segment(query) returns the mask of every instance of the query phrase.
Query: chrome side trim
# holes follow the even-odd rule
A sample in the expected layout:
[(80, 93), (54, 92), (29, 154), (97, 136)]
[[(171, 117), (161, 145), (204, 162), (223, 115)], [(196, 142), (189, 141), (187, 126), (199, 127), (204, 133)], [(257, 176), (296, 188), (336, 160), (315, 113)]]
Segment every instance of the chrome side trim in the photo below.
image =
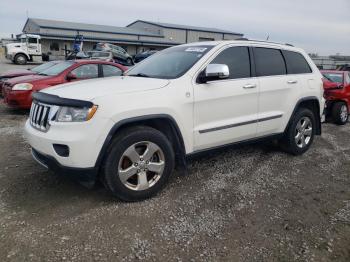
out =
[(284, 115), (280, 114), (274, 116), (262, 118), (254, 120), (244, 122), (233, 124), (223, 126), (212, 128), (201, 130), (199, 130), (200, 135), (201, 134), (216, 131), (222, 130), (245, 125), (267, 121), (275, 119), (280, 118)]

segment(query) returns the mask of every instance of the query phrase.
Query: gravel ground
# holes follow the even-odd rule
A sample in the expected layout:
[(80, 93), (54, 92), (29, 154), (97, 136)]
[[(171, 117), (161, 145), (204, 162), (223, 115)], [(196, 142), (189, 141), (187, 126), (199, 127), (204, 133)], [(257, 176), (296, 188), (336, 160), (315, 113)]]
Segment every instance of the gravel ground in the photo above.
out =
[(88, 190), (76, 183), (44, 169), (33, 160), (23, 136), (23, 126), (29, 112), (6, 109), (0, 100), (0, 261), (132, 261), (136, 260), (159, 261), (350, 261), (350, 125), (341, 127), (325, 123), (323, 137), (317, 137), (310, 151), (299, 158), (287, 155), (271, 144), (258, 144), (228, 149), (189, 160), (189, 175), (175, 173), (169, 185), (155, 198), (137, 203), (123, 203), (112, 198), (101, 186)]

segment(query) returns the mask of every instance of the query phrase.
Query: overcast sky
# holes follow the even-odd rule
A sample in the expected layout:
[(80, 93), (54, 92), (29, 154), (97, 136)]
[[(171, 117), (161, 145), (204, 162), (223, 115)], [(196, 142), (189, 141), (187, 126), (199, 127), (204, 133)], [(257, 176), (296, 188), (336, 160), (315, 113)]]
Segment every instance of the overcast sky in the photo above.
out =
[(8, 36), (12, 33), (17, 34), (21, 32), (27, 17), (50, 19), (107, 25), (124, 26), (137, 19), (217, 28), (230, 30), (236, 32), (243, 33), (246, 37), (254, 39), (266, 39), (268, 34), (271, 41), (290, 43), (303, 48), (307, 51), (323, 55), (336, 54), (350, 55), (350, 0), (205, 0), (173, 0), (169, 1), (161, 0), (106, 0), (102, 1), (94, 0), (60, 0), (56, 1), (40, 0), (0, 0), (0, 36)]

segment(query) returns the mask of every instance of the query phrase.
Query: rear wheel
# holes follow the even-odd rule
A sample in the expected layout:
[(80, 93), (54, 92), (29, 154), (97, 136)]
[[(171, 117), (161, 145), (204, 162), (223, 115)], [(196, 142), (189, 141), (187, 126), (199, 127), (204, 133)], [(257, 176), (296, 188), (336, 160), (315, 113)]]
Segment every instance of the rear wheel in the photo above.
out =
[(348, 121), (348, 116), (349, 114), (347, 105), (343, 102), (337, 102), (333, 105), (332, 110), (332, 118), (334, 122), (335, 123), (339, 125), (343, 125), (347, 123)]
[(316, 123), (314, 114), (310, 109), (302, 108), (297, 111), (293, 117), (289, 126), (285, 133), (284, 137), (282, 140), (282, 147), (285, 151), (294, 155), (300, 155), (307, 151), (311, 145), (314, 139)]
[(25, 55), (21, 54), (17, 54), (14, 59), (15, 64), (24, 65), (27, 63), (27, 57)]
[(160, 191), (164, 187), (170, 176), (174, 167), (174, 152), (172, 146), (166, 136), (158, 130), (148, 127), (135, 127), (126, 129), (116, 136), (112, 143), (105, 161), (104, 176), (104, 181), (107, 188), (113, 195), (122, 200), (127, 201), (136, 201), (145, 199), (151, 197)]

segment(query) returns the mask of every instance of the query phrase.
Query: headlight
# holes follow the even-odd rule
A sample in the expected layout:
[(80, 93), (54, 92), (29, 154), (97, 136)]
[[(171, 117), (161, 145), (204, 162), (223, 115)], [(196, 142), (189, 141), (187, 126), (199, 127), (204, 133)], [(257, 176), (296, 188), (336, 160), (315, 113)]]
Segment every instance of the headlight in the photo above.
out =
[(21, 84), (17, 84), (12, 87), (12, 90), (15, 91), (23, 91), (32, 90), (33, 85), (29, 83), (19, 83)]
[(97, 110), (97, 105), (95, 105), (90, 108), (86, 108), (66, 107), (60, 107), (60, 108), (57, 114), (56, 121), (59, 122), (82, 122), (90, 120), (94, 115)]

